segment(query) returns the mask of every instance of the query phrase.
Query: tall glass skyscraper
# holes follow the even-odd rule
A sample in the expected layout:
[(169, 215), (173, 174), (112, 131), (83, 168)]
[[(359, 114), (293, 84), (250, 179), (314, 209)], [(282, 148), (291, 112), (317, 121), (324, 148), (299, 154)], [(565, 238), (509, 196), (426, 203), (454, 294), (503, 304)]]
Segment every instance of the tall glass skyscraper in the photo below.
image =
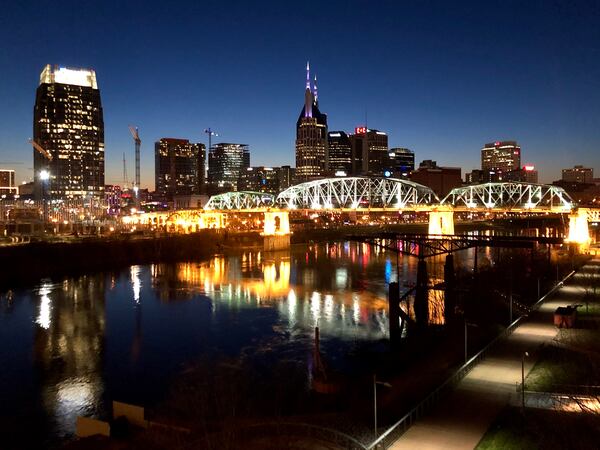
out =
[(226, 143), (217, 143), (209, 150), (208, 167), (208, 179), (210, 187), (212, 193), (232, 191), (236, 191), (239, 178), (241, 172), (250, 166), (250, 154), (248, 145), (244, 144)]
[(36, 194), (38, 198), (44, 195), (54, 199), (92, 196), (103, 197), (105, 180), (104, 133), (103, 113), (95, 71), (87, 69), (76, 69), (47, 65), (40, 74), (40, 83), (37, 89), (34, 111), (33, 134), (34, 144), (46, 152), (34, 148), (34, 175)]

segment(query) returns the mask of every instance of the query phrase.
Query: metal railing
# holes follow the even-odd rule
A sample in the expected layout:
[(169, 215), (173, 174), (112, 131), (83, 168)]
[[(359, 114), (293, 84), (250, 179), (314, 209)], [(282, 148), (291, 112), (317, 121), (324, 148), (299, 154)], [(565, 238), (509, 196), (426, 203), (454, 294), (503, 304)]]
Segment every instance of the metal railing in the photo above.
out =
[[(378, 438), (366, 447), (366, 450), (385, 449), (397, 440), (418, 420), (436, 404), (443, 395), (457, 384), (480, 362), (486, 357), (488, 352), (501, 340), (512, 334), (517, 327), (527, 318), (527, 314), (518, 318), (514, 321), (487, 345), (464, 364), (452, 375), (405, 415)], [(570, 278), (576, 271), (571, 271), (568, 275), (559, 282), (549, 291), (536, 302), (531, 308), (532, 312), (538, 309), (542, 302), (564, 285), (564, 282)]]

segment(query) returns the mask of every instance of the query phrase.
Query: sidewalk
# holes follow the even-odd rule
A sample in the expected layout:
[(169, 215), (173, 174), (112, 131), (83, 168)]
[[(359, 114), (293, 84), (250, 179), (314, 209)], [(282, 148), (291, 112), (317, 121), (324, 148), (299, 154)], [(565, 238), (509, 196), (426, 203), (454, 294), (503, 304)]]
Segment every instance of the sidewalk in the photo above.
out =
[[(553, 326), (552, 315), (557, 306), (563, 306), (582, 301), (585, 292), (581, 285), (581, 278), (574, 276), (535, 312), (504, 341), (491, 350), (486, 359), (479, 364), (459, 383), (455, 390), (437, 405), (432, 412), (417, 422), (392, 445), (389, 449), (474, 449), (498, 414), (510, 401), (512, 397), (517, 395), (515, 383), (521, 383), (521, 373), (522, 355), (527, 351), (531, 356), (525, 360), (525, 377), (537, 361), (537, 350), (542, 344), (551, 342), (557, 334), (557, 329)], [(598, 264), (598, 259), (589, 263)]]

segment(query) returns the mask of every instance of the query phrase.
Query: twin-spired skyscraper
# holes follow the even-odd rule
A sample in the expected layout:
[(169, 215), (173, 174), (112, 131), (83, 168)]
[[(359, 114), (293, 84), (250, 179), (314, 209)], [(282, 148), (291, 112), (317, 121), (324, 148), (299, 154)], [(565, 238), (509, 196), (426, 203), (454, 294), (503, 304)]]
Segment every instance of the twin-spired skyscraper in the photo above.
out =
[(87, 69), (76, 69), (47, 65), (41, 73), (34, 109), (33, 139), (38, 148), (33, 150), (34, 158), (34, 177), (38, 199), (42, 196), (53, 199), (98, 196), (104, 195), (105, 173), (103, 111), (95, 71)]
[(318, 105), (318, 98), (316, 76), (311, 87), (310, 67), (307, 62), (306, 75), (305, 102), (297, 122), (296, 132), (296, 178), (301, 181), (324, 176), (328, 168), (327, 116), (320, 112)]

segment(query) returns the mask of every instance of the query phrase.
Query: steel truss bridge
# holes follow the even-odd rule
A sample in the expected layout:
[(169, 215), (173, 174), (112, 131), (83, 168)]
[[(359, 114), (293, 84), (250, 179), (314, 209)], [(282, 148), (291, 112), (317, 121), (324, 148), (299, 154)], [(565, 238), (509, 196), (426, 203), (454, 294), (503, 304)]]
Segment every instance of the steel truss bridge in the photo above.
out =
[(378, 233), (377, 237), (359, 236), (349, 236), (348, 239), (387, 249), (404, 255), (416, 257), (422, 259), (455, 252), (475, 247), (487, 247), (520, 248), (529, 249), (534, 248), (535, 243), (554, 245), (563, 244), (565, 239), (552, 237), (504, 236), (460, 235), (443, 235), (387, 233)]
[(255, 192), (231, 192), (212, 196), (204, 208), (212, 210), (262, 210), (272, 207), (291, 210), (332, 211), (431, 211), (436, 209), (473, 212), (568, 213), (574, 209), (574, 202), (564, 189), (553, 185), (514, 182), (498, 183), (488, 183), (455, 188), (441, 201), (430, 188), (407, 180), (381, 177), (338, 177), (310, 181), (289, 187), (277, 195)]

